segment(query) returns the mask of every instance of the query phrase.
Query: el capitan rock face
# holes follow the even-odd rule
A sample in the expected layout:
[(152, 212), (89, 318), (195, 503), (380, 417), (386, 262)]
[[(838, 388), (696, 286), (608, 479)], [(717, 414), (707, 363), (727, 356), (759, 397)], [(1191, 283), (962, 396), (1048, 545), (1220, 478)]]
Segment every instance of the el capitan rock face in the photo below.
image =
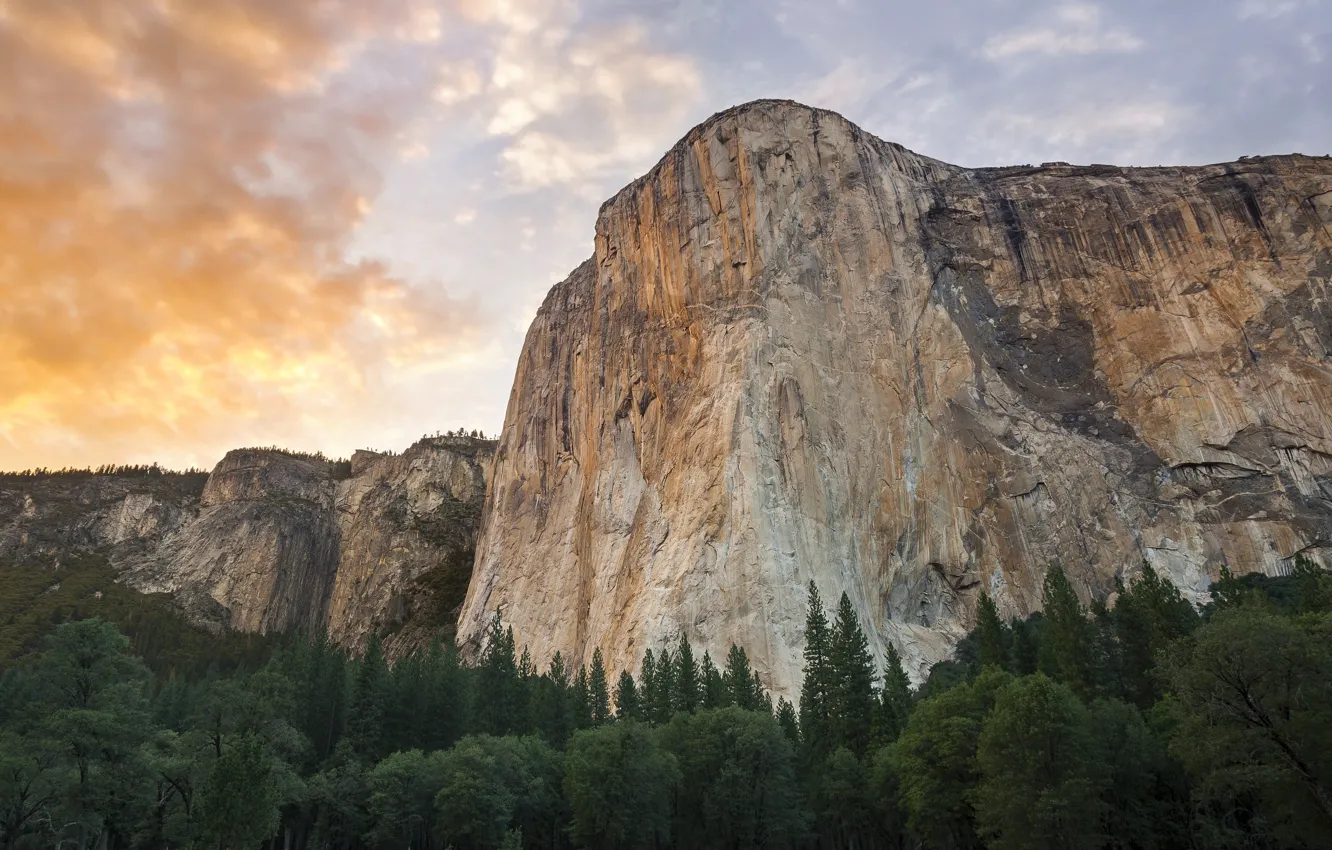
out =
[(920, 672), (966, 632), (982, 588), (1011, 616), (1037, 609), (1047, 566), (1060, 563), (1085, 596), (1104, 596), (1148, 560), (1190, 594), (1202, 594), (1220, 569), (1280, 571), (1300, 550), (1325, 563), (1332, 534), (1332, 326), (1326, 301), (1332, 269), (1332, 160), (1291, 155), (1181, 168), (1041, 167), (966, 169), (929, 159), (871, 136), (837, 115), (787, 102), (763, 101), (721, 113), (688, 134), (653, 170), (602, 206), (593, 257), (552, 290), (527, 335), (498, 449), (459, 636), (476, 640), (496, 607), (542, 665), (558, 650), (586, 663), (599, 645), (612, 668), (637, 667), (644, 652), (682, 633), (720, 659), (732, 642), (745, 646), (768, 685), (787, 695), (799, 686), (807, 582), (814, 581), (828, 601), (848, 592), (879, 655), (892, 640)]

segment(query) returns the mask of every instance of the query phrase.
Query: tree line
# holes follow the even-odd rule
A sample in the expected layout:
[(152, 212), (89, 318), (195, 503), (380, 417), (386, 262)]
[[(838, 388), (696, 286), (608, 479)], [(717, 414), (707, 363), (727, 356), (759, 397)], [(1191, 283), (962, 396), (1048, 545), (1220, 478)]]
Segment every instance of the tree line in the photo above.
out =
[(44, 467), (15, 471), (0, 471), (0, 480), (7, 479), (85, 478), (100, 476), (107, 476), (135, 478), (207, 477), (208, 471), (193, 467), (180, 470), (167, 469), (153, 462), (153, 464), (106, 464), (94, 467), (52, 469)]
[(1223, 577), (1200, 612), (1148, 566), (1107, 605), (1084, 606), (1061, 570), (1051, 569), (1044, 582), (1044, 613), (1006, 622), (982, 594), (977, 627), (919, 688), (913, 688), (894, 648), (878, 664), (846, 594), (830, 612), (811, 584), (799, 708), (766, 692), (742, 648), (733, 647), (719, 665), (684, 639), (646, 654), (638, 671), (610, 675), (599, 652), (577, 669), (558, 654), (540, 671), (496, 613), (475, 662), (444, 641), (389, 664), (376, 637), (355, 657), (317, 636), (287, 641), (252, 669), (155, 677), (115, 626), (98, 618), (61, 623), (48, 637), (42, 652), (10, 667), (0, 679), (0, 848), (420, 848), (995, 848), (1311, 848), (1332, 846), (1332, 578), (1301, 558), (1291, 577)]

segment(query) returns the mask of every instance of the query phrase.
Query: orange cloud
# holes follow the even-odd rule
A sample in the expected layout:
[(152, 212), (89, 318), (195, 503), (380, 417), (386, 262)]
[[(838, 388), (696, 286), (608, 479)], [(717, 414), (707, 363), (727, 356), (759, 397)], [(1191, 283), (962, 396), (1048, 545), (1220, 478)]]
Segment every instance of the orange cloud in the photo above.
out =
[(448, 360), (476, 344), (484, 324), (471, 304), (451, 299), (437, 288), (408, 285), (374, 262), (347, 260), (348, 244), (380, 185), (375, 162), (395, 151), (395, 139), (436, 87), (433, 64), (417, 54), (439, 35), (438, 14), (412, 0), (5, 0), (0, 3), (0, 305), (0, 468), (110, 462), (156, 456), (189, 458), (234, 444), (319, 433), (318, 422), (391, 414), (380, 405), (385, 373), (399, 365)]

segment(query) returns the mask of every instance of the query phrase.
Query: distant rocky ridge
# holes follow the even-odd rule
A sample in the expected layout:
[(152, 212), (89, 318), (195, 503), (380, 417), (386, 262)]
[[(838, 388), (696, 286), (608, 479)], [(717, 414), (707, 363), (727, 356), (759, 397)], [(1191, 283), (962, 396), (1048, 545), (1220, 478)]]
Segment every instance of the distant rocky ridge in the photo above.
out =
[(391, 650), (416, 645), (436, 631), (451, 631), (471, 570), (473, 546), (495, 443), (469, 437), (430, 437), (399, 454), (356, 453), (347, 468), (319, 457), (268, 449), (230, 451), (210, 475), (108, 475), (0, 476), (0, 558), (49, 567), (73, 551), (104, 553), (128, 585), (142, 592), (168, 592), (188, 618), (208, 626), (259, 632), (326, 629), (334, 641), (358, 648), (373, 629), (387, 634)]
[(592, 257), (551, 290), (527, 334), (497, 454), (459, 639), (477, 641), (497, 608), (542, 665), (557, 651), (585, 663), (599, 646), (612, 669), (637, 667), (644, 653), (682, 634), (720, 658), (732, 642), (745, 646), (767, 685), (789, 696), (799, 683), (807, 584), (812, 580), (829, 600), (848, 593), (880, 655), (894, 642), (919, 674), (947, 654), (973, 621), (979, 593), (987, 589), (1007, 616), (1037, 609), (1048, 566), (1060, 563), (1086, 598), (1104, 598), (1148, 561), (1199, 600), (1219, 570), (1283, 572), (1296, 552), (1332, 563), (1332, 160), (1293, 155), (1198, 167), (1029, 166), (971, 169), (943, 163), (880, 140), (836, 114), (785, 101), (759, 101), (720, 113), (690, 132), (654, 168), (601, 207)]

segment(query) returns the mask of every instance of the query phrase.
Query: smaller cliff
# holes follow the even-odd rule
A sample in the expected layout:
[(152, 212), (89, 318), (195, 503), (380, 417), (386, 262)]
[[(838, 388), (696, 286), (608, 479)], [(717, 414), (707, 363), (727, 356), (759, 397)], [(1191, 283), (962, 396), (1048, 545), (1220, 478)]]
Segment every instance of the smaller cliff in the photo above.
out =
[(390, 652), (416, 645), (435, 632), (452, 629), (470, 577), (473, 548), (493, 452), (493, 442), (468, 437), (429, 437), (397, 455), (358, 451), (350, 463), (270, 449), (241, 449), (230, 452), (209, 475), (64, 474), (40, 476), (0, 475), (0, 559), (50, 569), (75, 552), (105, 554), (127, 586), (145, 593), (168, 593), (185, 616), (210, 628), (257, 632), (327, 630), (333, 641), (356, 648), (374, 631), (387, 633)]

